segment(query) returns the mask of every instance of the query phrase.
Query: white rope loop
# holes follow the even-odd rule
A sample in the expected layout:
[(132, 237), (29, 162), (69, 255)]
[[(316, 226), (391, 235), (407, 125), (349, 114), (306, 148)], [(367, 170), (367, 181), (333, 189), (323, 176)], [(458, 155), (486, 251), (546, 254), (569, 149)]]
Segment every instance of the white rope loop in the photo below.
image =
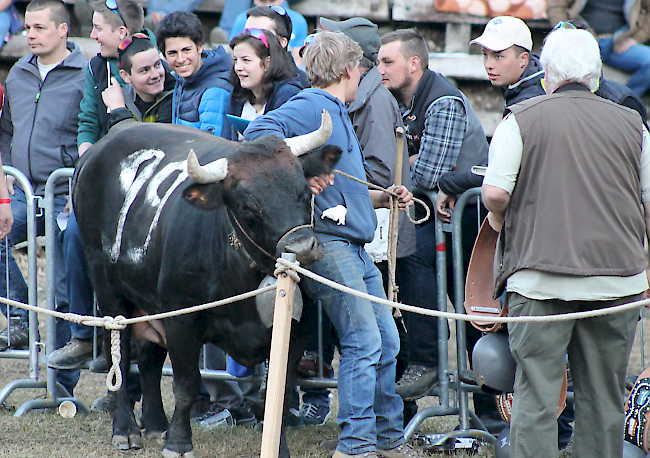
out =
[[(120, 367), (121, 359), (121, 348), (120, 329), (111, 329), (111, 355), (112, 365), (107, 375), (106, 384), (109, 391), (117, 391), (121, 388), (123, 380)], [(118, 319), (125, 319), (122, 315), (115, 318)]]
[(300, 278), (294, 267), (300, 267), (299, 261), (292, 262), (284, 260), (283, 259), (284, 263), (281, 263), (276, 260), (274, 275), (277, 278), (279, 278), (281, 274), (285, 273), (291, 277), (296, 283), (300, 283)]

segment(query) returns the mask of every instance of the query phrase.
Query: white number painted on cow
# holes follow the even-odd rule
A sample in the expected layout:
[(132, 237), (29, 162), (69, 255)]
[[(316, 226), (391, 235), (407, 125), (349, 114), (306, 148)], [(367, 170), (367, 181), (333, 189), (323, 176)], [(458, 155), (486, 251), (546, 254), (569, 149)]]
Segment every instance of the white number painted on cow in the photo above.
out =
[[(162, 211), (166, 202), (178, 186), (188, 177), (187, 172), (186, 160), (168, 163), (162, 169), (155, 171), (165, 157), (164, 151), (148, 149), (134, 152), (121, 162), (119, 179), (121, 189), (124, 195), (124, 201), (119, 214), (115, 239), (110, 249), (109, 257), (112, 262), (117, 262), (121, 252), (124, 227), (130, 210), (135, 200), (142, 190), (146, 186), (143, 205), (147, 205), (155, 209), (146, 238), (141, 246), (129, 247), (127, 251), (127, 257), (132, 262), (139, 262), (146, 253), (153, 233), (157, 226)], [(163, 196), (159, 195), (162, 184), (175, 172), (179, 172), (173, 183), (165, 190)], [(143, 215), (147, 212), (140, 212), (139, 215)]]

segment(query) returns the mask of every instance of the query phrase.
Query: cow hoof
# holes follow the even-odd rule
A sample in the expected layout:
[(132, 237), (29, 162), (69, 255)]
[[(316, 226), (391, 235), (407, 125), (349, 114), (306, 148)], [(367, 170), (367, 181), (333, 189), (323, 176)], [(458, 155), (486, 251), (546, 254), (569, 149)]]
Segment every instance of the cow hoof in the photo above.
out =
[(162, 457), (165, 458), (195, 458), (195, 455), (193, 451), (190, 451), (183, 454), (182, 453), (169, 450), (170, 449), (163, 448), (162, 453)]
[(128, 437), (121, 435), (113, 435), (112, 442), (114, 449), (121, 450), (138, 449), (142, 448), (142, 438), (138, 435), (132, 435)]

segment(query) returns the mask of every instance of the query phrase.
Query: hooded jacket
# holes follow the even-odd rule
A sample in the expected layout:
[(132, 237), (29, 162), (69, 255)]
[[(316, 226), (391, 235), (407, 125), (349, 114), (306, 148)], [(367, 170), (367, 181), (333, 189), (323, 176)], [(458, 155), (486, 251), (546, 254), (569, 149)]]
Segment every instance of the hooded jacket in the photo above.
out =
[[(36, 194), (43, 195), (47, 179), (54, 170), (64, 167), (74, 167), (78, 159), (77, 138), (77, 121), (84, 89), (84, 70), (87, 66), (87, 62), (78, 46), (72, 42), (67, 42), (67, 48), (71, 53), (42, 80), (37, 63), (37, 57), (30, 53), (19, 60), (11, 69), (7, 77), (4, 102), (0, 123), (0, 148), (3, 164), (17, 168), (30, 180)], [(67, 183), (60, 183), (55, 190), (56, 194), (67, 193)]]
[(174, 89), (172, 106), (173, 114), (173, 123), (195, 127), (209, 132), (215, 135), (219, 135), (223, 132), (225, 116), (232, 89), (232, 85), (229, 80), (231, 67), (231, 59), (221, 45), (218, 49), (204, 51), (202, 55), (203, 63), (196, 73), (185, 79), (173, 72), (176, 81)]
[[(403, 127), (401, 115), (397, 102), (388, 90), (382, 84), (382, 75), (375, 66), (363, 76), (358, 88), (355, 100), (349, 104), (348, 109), (357, 137), (361, 145), (364, 157), (370, 168), (366, 173), (369, 182), (385, 188), (395, 183), (396, 160), (397, 155), (395, 131), (397, 127)], [(415, 226), (409, 221), (404, 212), (400, 212), (399, 217), (397, 251), (397, 257), (407, 256), (415, 252)], [(408, 163), (408, 155), (405, 142), (401, 183), (411, 191), (410, 169)], [(390, 130), (383, 127), (391, 126)]]
[[(264, 106), (264, 114), (276, 109), (282, 105), (303, 89), (300, 83), (297, 79), (275, 82), (274, 90)], [(236, 116), (241, 116), (243, 109), (244, 101), (238, 100), (231, 96), (227, 113)], [(238, 137), (237, 132), (226, 119), (222, 136), (227, 139), (237, 141)]]
[(544, 75), (544, 71), (538, 56), (531, 52), (529, 62), (518, 81), (501, 89), (502, 94), (505, 100), (506, 108), (520, 102), (540, 95), (544, 95), (545, 91), (542, 82)]
[[(323, 90), (311, 88), (302, 91), (280, 107), (252, 121), (244, 133), (245, 140), (250, 140), (265, 135), (273, 135), (283, 138), (288, 138), (313, 132), (321, 126), (321, 114), (324, 109), (330, 113), (333, 124), (333, 132), (327, 144), (342, 148), (342, 156), (335, 168), (362, 180), (366, 179), (365, 163), (361, 149), (345, 106), (340, 100)], [(336, 239), (343, 239), (362, 245), (373, 240), (377, 219), (369, 195), (368, 186), (342, 176), (335, 176), (334, 185), (329, 186), (315, 198), (315, 230), (319, 235), (319, 240), (324, 241)], [(347, 210), (344, 224), (338, 224), (330, 218), (322, 218), (323, 211), (337, 206), (342, 204)]]

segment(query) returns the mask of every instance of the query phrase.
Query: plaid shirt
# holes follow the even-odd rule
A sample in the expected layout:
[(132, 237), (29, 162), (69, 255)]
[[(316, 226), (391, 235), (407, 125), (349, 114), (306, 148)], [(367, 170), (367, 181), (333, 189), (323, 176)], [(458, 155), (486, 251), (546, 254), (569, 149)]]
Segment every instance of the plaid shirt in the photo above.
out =
[(440, 177), (444, 174), (452, 170), (456, 163), (467, 128), (467, 120), (463, 103), (458, 99), (451, 97), (441, 97), (431, 104), (426, 110), (424, 128), (422, 133), (419, 154), (412, 169), (411, 174), (413, 185), (423, 189), (432, 190), (437, 188)]

